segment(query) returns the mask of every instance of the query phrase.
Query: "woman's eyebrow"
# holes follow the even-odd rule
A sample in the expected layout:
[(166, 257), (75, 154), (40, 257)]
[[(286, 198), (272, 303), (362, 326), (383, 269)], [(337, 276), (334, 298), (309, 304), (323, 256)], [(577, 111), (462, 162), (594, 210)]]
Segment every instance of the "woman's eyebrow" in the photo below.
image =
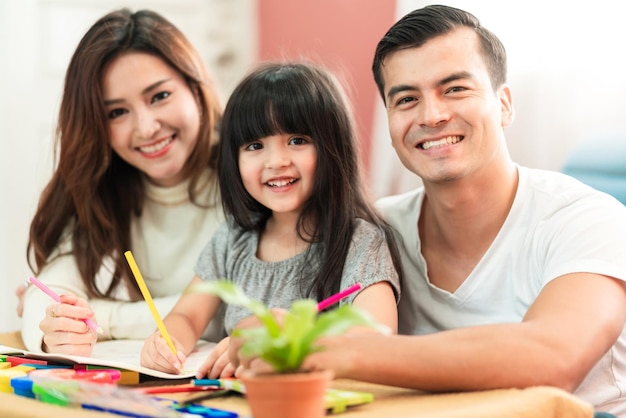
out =
[[(154, 83), (153, 83), (142, 90), (141, 94), (145, 94), (165, 83), (171, 80), (171, 78), (167, 78), (167, 79), (160, 80)], [(107, 106), (124, 102), (124, 99), (105, 99), (104, 102), (105, 106)]]

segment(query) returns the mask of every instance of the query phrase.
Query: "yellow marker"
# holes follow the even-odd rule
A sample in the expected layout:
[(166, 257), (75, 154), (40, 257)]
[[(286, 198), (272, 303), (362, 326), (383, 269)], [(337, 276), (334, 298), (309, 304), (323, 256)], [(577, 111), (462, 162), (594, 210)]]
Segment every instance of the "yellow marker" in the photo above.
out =
[(149, 307), (153, 317), (162, 336), (166, 341), (173, 353), (177, 356), (177, 351), (163, 322), (159, 314), (149, 291), (141, 274), (135, 261), (131, 251), (126, 251), (124, 254), (132, 272), (145, 300)]

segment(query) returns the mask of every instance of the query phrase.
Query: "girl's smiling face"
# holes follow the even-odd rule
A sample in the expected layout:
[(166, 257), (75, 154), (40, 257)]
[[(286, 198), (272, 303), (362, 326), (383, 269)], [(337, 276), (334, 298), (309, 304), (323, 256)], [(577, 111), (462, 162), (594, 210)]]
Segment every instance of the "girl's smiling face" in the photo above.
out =
[(240, 148), (238, 161), (240, 174), (245, 188), (250, 195), (261, 204), (273, 211), (274, 215), (281, 213), (288, 213), (299, 214), (305, 203), (313, 193), (317, 160), (317, 151), (313, 141), (309, 136), (294, 134), (276, 134), (253, 141), (244, 145)]
[(161, 58), (147, 53), (132, 52), (118, 56), (108, 65), (103, 74), (102, 87), (110, 135), (110, 142), (113, 149), (123, 160), (145, 173), (149, 180), (160, 186), (173, 186), (184, 180), (182, 170), (186, 163), (196, 144), (200, 127), (200, 111), (198, 100), (181, 74), (165, 63)]

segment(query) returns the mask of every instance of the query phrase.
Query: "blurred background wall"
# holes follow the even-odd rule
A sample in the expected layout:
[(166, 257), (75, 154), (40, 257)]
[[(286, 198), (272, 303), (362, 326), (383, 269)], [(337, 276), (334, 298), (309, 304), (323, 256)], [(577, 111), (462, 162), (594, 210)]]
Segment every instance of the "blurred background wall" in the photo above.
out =
[[(0, 126), (2, 150), (0, 154), (0, 280), (0, 332), (17, 329), (20, 324), (15, 312), (14, 288), (30, 275), (25, 256), (29, 224), (40, 194), (53, 170), (53, 135), (65, 68), (80, 37), (99, 16), (115, 8), (126, 6), (133, 9), (150, 8), (159, 12), (179, 26), (201, 52), (221, 87), (224, 100), (239, 79), (258, 61), (302, 57), (322, 63), (337, 73), (347, 89), (357, 117), (368, 184), (376, 197), (406, 191), (420, 182), (400, 165), (390, 145), (385, 114), (371, 75), (371, 59), (376, 43), (394, 21), (408, 11), (434, 2), (411, 0), (16, 0), (3, 0), (0, 4)], [(614, 1), (570, 2), (563, 0), (529, 0), (522, 2), (504, 2), (496, 0), (443, 1), (437, 2), (463, 8), (473, 13), (503, 41), (509, 55), (509, 83), (512, 88), (517, 120), (507, 131), (507, 142), (514, 160), (523, 165), (553, 170), (560, 169), (569, 151), (580, 141), (609, 133), (626, 132), (626, 83), (621, 82), (624, 62), (620, 41), (626, 38), (626, 30)]]

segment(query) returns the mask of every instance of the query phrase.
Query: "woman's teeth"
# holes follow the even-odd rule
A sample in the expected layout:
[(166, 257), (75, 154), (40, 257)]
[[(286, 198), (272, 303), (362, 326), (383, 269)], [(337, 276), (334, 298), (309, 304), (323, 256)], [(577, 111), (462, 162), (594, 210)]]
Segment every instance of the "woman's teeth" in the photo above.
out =
[(152, 145), (139, 147), (138, 148), (142, 153), (151, 154), (151, 153), (155, 153), (161, 150), (171, 143), (174, 140), (173, 137), (169, 137), (165, 139)]

